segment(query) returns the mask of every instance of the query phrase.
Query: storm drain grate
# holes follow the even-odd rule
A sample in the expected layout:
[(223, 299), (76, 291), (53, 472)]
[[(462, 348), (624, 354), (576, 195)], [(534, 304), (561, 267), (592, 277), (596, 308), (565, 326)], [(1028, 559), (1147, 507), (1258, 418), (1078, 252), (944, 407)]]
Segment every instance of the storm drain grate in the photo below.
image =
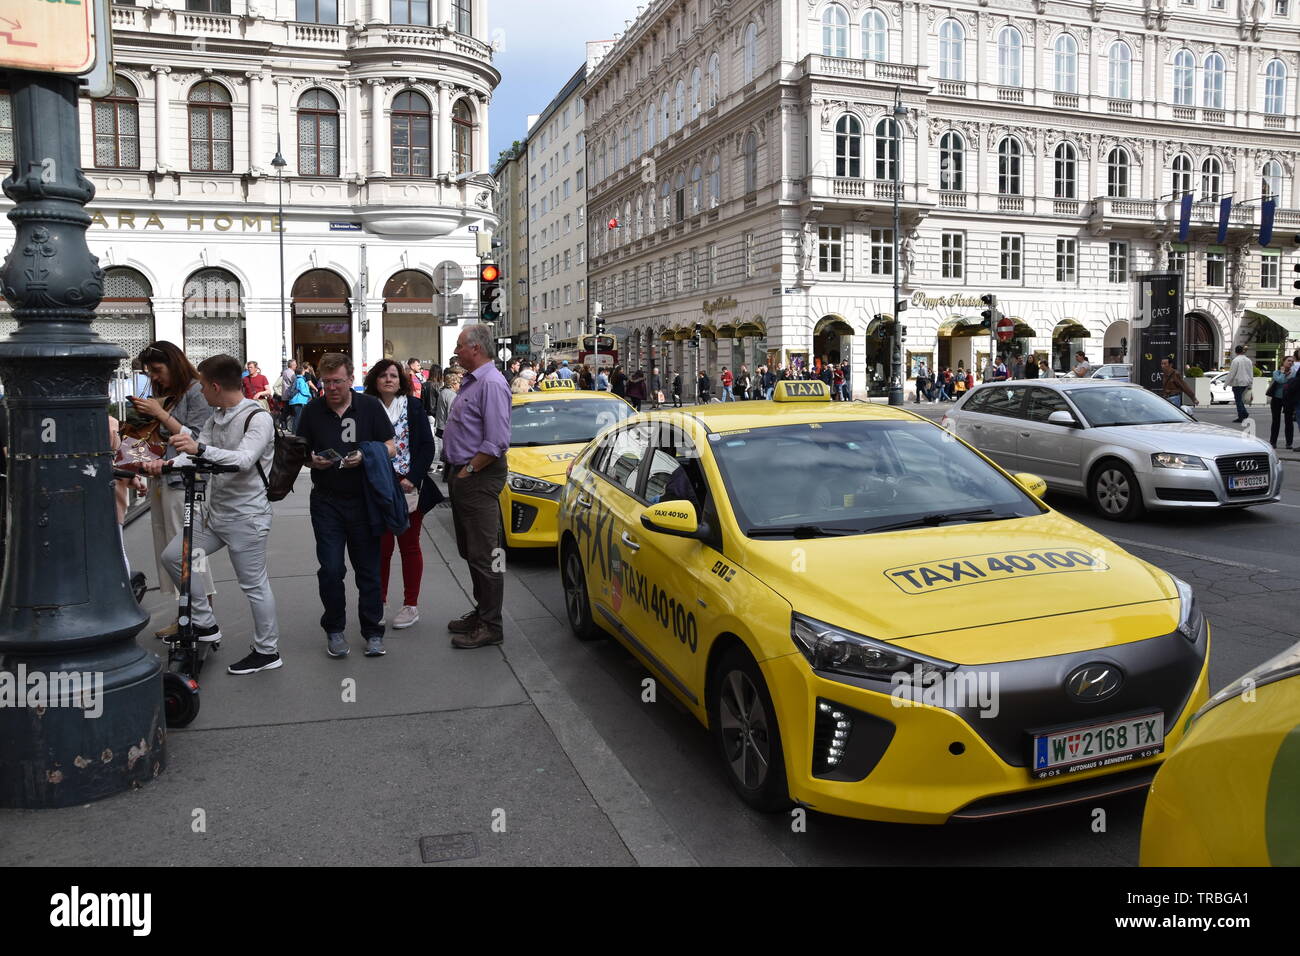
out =
[(420, 837), (419, 844), (421, 857), (423, 863), (435, 863), (461, 859), (469, 859), (479, 857), (479, 851), (474, 833), (465, 832)]

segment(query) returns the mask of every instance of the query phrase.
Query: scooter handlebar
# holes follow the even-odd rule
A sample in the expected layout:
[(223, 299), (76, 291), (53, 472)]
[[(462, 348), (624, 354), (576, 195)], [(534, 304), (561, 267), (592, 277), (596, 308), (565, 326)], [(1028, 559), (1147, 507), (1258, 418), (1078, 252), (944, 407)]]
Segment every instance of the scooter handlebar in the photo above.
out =
[(201, 458), (191, 458), (189, 465), (177, 465), (171, 461), (164, 463), (162, 470), (164, 474), (176, 471), (192, 470), (196, 473), (204, 474), (236, 473), (241, 470), (235, 465), (218, 464)]

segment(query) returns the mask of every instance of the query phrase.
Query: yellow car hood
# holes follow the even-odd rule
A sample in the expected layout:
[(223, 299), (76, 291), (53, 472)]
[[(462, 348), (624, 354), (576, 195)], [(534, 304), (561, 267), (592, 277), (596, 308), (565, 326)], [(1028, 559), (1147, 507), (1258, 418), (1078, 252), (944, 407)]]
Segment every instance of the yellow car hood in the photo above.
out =
[(508, 451), (508, 466), (510, 471), (564, 485), (569, 464), (589, 442), (581, 442), (572, 444), (535, 446), (531, 447), (511, 446)]
[(1134, 641), (1170, 632), (1177, 627), (1177, 592), (1168, 574), (1132, 556), (1107, 539), (1066, 518), (1051, 512), (1036, 517), (855, 536), (789, 540), (748, 540), (745, 568), (786, 596), (796, 612), (877, 639), (898, 642), (909, 649), (960, 663), (980, 663), (1053, 655)]

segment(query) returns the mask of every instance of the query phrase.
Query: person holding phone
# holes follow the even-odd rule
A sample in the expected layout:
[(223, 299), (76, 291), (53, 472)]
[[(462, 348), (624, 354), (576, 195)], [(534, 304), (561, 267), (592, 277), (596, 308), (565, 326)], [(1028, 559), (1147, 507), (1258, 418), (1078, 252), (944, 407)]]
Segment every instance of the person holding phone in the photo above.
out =
[(350, 651), (346, 636), (345, 549), (350, 560), (358, 589), (358, 614), (368, 657), (385, 654), (380, 569), (380, 538), (370, 532), (361, 446), (365, 442), (385, 442), (390, 459), (396, 455), (395, 430), (383, 405), (376, 397), (352, 391), (353, 367), (348, 355), (327, 352), (320, 360), (320, 381), (324, 394), (308, 403), (298, 422), (297, 434), (308, 442), (312, 483), (310, 511), (319, 565), (318, 580), (323, 612), (320, 623), (327, 635), (327, 653), (334, 658), (346, 657)]

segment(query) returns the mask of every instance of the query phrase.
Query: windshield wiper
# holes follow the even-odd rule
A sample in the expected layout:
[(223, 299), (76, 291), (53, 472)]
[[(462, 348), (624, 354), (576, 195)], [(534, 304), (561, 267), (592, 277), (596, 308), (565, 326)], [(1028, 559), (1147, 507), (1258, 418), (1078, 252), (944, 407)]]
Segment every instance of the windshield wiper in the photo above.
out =
[(903, 521), (870, 528), (871, 533), (926, 526), (934, 527), (944, 523), (956, 521), (989, 521), (1004, 520), (1019, 516), (999, 513), (990, 508), (982, 508), (959, 512), (944, 513), (938, 512)]
[(782, 527), (752, 528), (745, 531), (747, 537), (762, 537), (789, 536), (797, 539), (801, 539), (830, 536), (840, 536), (860, 534), (864, 532), (857, 529), (847, 529), (829, 528), (813, 525), (796, 525)]

